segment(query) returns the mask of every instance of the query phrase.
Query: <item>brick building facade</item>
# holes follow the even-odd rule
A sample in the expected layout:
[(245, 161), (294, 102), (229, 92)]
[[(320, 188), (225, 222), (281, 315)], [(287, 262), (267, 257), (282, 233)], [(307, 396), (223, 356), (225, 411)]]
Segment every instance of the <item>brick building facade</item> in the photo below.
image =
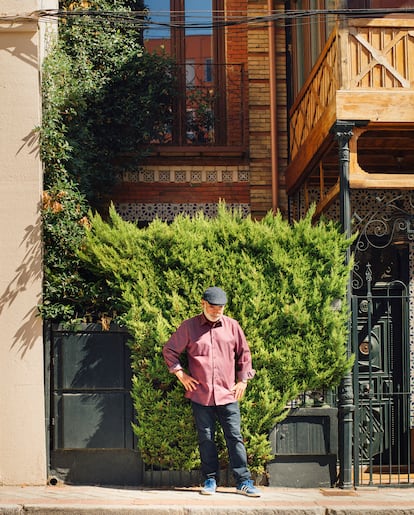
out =
[[(194, 63), (197, 56), (194, 47), (202, 37), (204, 55), (199, 58), (205, 60), (205, 39), (211, 37), (211, 58), (214, 67), (212, 83), (204, 84), (218, 98), (218, 107), (226, 115), (215, 116), (214, 139), (206, 144), (191, 141), (154, 145), (153, 152), (140, 169), (123, 175), (122, 182), (112, 196), (118, 211), (124, 218), (146, 224), (156, 216), (168, 220), (181, 212), (192, 214), (200, 210), (213, 215), (221, 198), (230, 206), (240, 208), (243, 212), (259, 219), (272, 209), (286, 211), (287, 205), (283, 189), (283, 170), (286, 165), (287, 153), (286, 94), (285, 73), (279, 73), (276, 80), (273, 70), (285, 71), (284, 29), (280, 26), (270, 30), (268, 22), (248, 23), (247, 20), (264, 17), (270, 12), (267, 0), (227, 0), (222, 3), (223, 11), (217, 11), (221, 21), (237, 21), (220, 30), (214, 29), (211, 35), (190, 35), (185, 38), (185, 43), (189, 48), (181, 58), (185, 60), (187, 87), (190, 62)], [(273, 9), (283, 9), (283, 3), (279, 2)], [(280, 53), (275, 52), (277, 37), (279, 43)], [(171, 40), (166, 40), (164, 46), (171, 47)], [(214, 8), (222, 2), (214, 2)]]

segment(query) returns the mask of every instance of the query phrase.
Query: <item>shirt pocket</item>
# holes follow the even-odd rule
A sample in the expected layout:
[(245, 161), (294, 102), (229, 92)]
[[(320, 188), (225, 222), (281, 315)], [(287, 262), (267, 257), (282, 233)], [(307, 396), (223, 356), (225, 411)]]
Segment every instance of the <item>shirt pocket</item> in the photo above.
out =
[(189, 351), (190, 355), (194, 357), (201, 356), (206, 356), (210, 355), (211, 346), (209, 342), (204, 341), (200, 340), (197, 340), (192, 343), (189, 347)]

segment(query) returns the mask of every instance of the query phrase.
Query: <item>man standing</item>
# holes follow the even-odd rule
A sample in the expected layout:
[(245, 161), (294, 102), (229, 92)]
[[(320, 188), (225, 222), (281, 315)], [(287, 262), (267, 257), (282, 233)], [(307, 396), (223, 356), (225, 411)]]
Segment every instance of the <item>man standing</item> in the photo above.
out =
[[(260, 493), (253, 483), (247, 463), (247, 455), (240, 428), (240, 418), (239, 401), (244, 395), (248, 380), (254, 377), (255, 373), (252, 367), (251, 355), (245, 335), (237, 321), (223, 314), (227, 298), (226, 294), (220, 287), (210, 287), (204, 293), (202, 299), (202, 313), (184, 321), (164, 346), (163, 355), (170, 372), (175, 374), (186, 390), (185, 395), (191, 402), (197, 430), (202, 472), (206, 480), (200, 494), (210, 495), (215, 493), (219, 476), (219, 464), (217, 448), (215, 442), (215, 425), (217, 419), (222, 427), (229, 455), (230, 464), (236, 481), (236, 492), (253, 497), (259, 497)], [(185, 351), (188, 359), (188, 374), (183, 368), (180, 362), (180, 356)]]

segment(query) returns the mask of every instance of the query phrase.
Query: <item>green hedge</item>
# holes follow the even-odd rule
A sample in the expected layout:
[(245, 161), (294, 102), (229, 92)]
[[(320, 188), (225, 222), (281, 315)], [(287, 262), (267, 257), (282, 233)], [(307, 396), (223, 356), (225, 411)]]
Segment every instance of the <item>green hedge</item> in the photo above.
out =
[[(134, 427), (143, 459), (148, 464), (177, 469), (191, 469), (198, 466), (197, 441), (190, 408), (181, 385), (167, 370), (161, 351), (164, 343), (183, 320), (200, 312), (200, 299), (205, 288), (216, 284), (226, 290), (229, 298), (226, 313), (239, 321), (245, 332), (251, 348), (256, 376), (249, 384), (245, 398), (241, 402), (243, 428), (251, 469), (260, 475), (271, 456), (268, 434), (276, 422), (285, 416), (287, 403), (304, 391), (333, 387), (352, 366), (346, 351), (348, 309), (344, 301), (340, 310), (331, 307), (337, 299), (345, 300), (350, 265), (345, 265), (345, 252), (351, 242), (345, 238), (335, 224), (321, 221), (312, 226), (311, 214), (292, 226), (279, 215), (268, 214), (262, 221), (243, 218), (239, 212), (231, 212), (222, 202), (217, 218), (179, 216), (170, 224), (155, 219), (145, 230), (122, 220), (112, 207), (108, 223), (94, 215), (80, 256), (94, 272), (105, 277), (114, 294), (120, 297), (125, 315), (121, 318), (132, 335), (133, 398), (138, 422)], [(226, 454), (222, 444), (222, 459), (225, 466)]]

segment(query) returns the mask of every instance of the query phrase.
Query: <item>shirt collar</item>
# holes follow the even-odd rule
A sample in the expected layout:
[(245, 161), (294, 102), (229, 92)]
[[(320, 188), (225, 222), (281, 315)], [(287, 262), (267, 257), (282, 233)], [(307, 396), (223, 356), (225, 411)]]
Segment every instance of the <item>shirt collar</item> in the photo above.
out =
[(216, 322), (212, 322), (207, 319), (204, 314), (205, 313), (201, 313), (200, 318), (201, 316), (201, 325), (208, 325), (213, 328), (216, 327), (221, 327), (222, 325), (222, 319)]

